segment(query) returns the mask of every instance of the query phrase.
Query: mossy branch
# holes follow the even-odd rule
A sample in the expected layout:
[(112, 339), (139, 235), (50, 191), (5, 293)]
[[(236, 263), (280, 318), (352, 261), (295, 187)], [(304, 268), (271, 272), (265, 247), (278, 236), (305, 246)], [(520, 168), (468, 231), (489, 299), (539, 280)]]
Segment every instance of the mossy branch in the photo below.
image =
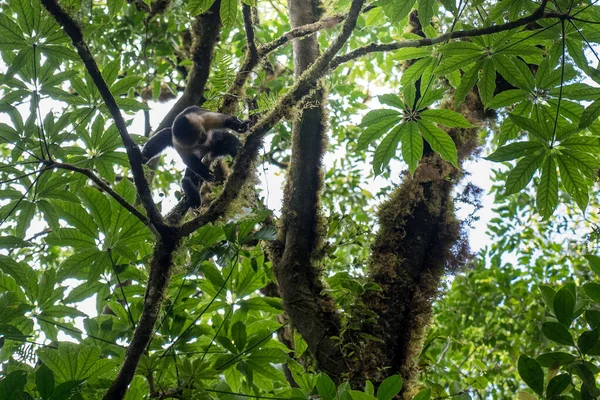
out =
[(252, 127), (244, 145), (234, 163), (233, 170), (226, 183), (223, 191), (219, 197), (211, 203), (207, 210), (197, 217), (182, 226), (182, 234), (188, 235), (206, 224), (214, 221), (223, 215), (231, 201), (235, 199), (250, 175), (253, 168), (253, 164), (257, 158), (265, 136), (276, 123), (289, 113), (291, 109), (315, 88), (316, 83), (325, 73), (330, 62), (346, 42), (350, 36), (354, 28), (364, 0), (353, 0), (348, 16), (339, 35), (334, 42), (297, 80), (287, 94), (283, 96), (273, 110), (262, 118)]

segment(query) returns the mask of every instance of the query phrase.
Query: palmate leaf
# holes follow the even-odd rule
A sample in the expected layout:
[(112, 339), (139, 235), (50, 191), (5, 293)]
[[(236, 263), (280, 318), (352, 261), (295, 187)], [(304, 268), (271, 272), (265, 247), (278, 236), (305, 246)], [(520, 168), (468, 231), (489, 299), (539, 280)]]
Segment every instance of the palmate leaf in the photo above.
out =
[(449, 56), (477, 55), (483, 55), (483, 48), (477, 44), (472, 42), (462, 41), (454, 41), (441, 46), (438, 50), (440, 53)]
[(532, 119), (524, 117), (520, 115), (510, 113), (509, 117), (512, 122), (519, 127), (544, 142), (548, 141), (548, 134), (542, 130), (540, 124)]
[(523, 156), (530, 155), (536, 152), (545, 148), (543, 144), (539, 142), (529, 141), (524, 141), (522, 142), (515, 142), (499, 148), (493, 153), (486, 157), (486, 159), (491, 161), (498, 162), (508, 161), (523, 157)]
[(559, 168), (561, 181), (566, 192), (572, 196), (581, 210), (585, 212), (589, 199), (588, 190), (588, 186), (585, 179), (575, 164), (571, 162), (571, 159), (567, 157), (561, 157), (557, 157), (557, 161)]
[(418, 0), (418, 17), (420, 22), (422, 26), (428, 26), (430, 23), (434, 13), (437, 8), (436, 4), (437, 4), (435, 0)]
[(483, 55), (481, 54), (465, 54), (448, 57), (444, 57), (438, 66), (435, 68), (434, 73), (438, 75), (445, 75), (460, 68), (463, 68), (479, 60)]
[(398, 149), (398, 145), (406, 129), (407, 123), (395, 126), (391, 131), (382, 141), (377, 148), (374, 155), (373, 164), (375, 175), (381, 175), (384, 166), (387, 165)]
[(495, 96), (490, 100), (486, 106), (486, 108), (496, 109), (514, 104), (524, 100), (528, 98), (530, 94), (526, 91), (521, 89), (510, 89), (502, 92)]
[(422, 156), (423, 150), (423, 139), (420, 134), (418, 126), (416, 122), (413, 121), (406, 123), (406, 132), (401, 137), (401, 144), (402, 156), (405, 162), (408, 164), (411, 175), (414, 173)]
[(592, 124), (600, 115), (600, 100), (596, 100), (591, 104), (587, 107), (586, 107), (581, 116), (579, 127), (581, 128), (585, 128)]
[(465, 72), (458, 86), (455, 91), (454, 96), (455, 108), (457, 108), (464, 99), (471, 89), (476, 83), (478, 79), (478, 75), (482, 65), (483, 65), (483, 60), (476, 63), (469, 69)]
[(516, 193), (525, 188), (532, 178), (535, 172), (540, 166), (545, 156), (543, 155), (532, 155), (522, 158), (511, 171), (508, 176), (505, 186), (505, 195), (508, 195)]
[(485, 107), (492, 98), (496, 87), (496, 71), (491, 60), (487, 59), (483, 63), (482, 68), (479, 73), (479, 78), (477, 86), (482, 101)]
[(440, 154), (443, 159), (458, 167), (457, 150), (452, 138), (444, 131), (436, 127), (433, 123), (423, 120), (419, 120), (417, 123), (422, 136), (428, 142), (432, 149)]
[(399, 96), (392, 94), (386, 94), (378, 96), (378, 99), (381, 104), (387, 105), (401, 110), (405, 108), (405, 106), (402, 100)]
[(552, 156), (548, 156), (542, 167), (542, 173), (540, 183), (537, 189), (536, 202), (537, 209), (542, 217), (547, 218), (552, 215), (558, 204), (558, 177), (556, 169), (556, 165)]
[(366, 128), (357, 141), (357, 149), (358, 151), (366, 149), (367, 146), (387, 132), (393, 127), (399, 124), (402, 120), (402, 115), (396, 110), (381, 109), (371, 111), (364, 116), (360, 125)]
[(437, 123), (449, 127), (456, 127), (467, 128), (474, 126), (465, 119), (461, 114), (449, 109), (430, 109), (423, 111), (419, 114), (422, 119), (427, 121)]
[(399, 22), (407, 16), (411, 10), (415, 2), (414, 0), (408, 0), (404, 1), (393, 1), (383, 7), (385, 15), (389, 18), (390, 22), (394, 24)]

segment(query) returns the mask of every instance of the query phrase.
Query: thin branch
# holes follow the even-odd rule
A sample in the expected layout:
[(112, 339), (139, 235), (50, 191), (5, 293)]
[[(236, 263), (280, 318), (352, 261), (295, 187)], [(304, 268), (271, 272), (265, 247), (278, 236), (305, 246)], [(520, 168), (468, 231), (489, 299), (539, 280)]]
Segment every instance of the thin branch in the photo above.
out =
[(85, 66), (87, 71), (92, 78), (107, 107), (113, 118), (125, 147), (131, 167), (135, 185), (138, 191), (139, 196), (151, 222), (159, 226), (163, 224), (162, 217), (152, 198), (152, 194), (143, 170), (141, 153), (139, 148), (128, 133), (126, 123), (120, 111), (119, 107), (106, 82), (103, 78), (99, 68), (88, 46), (83, 37), (83, 33), (80, 27), (72, 17), (65, 12), (56, 0), (42, 0), (42, 3), (49, 12), (62, 27), (65, 32), (70, 38)]
[(295, 83), (290, 89), (280, 100), (273, 110), (260, 120), (252, 127), (244, 145), (234, 163), (232, 174), (229, 177), (220, 196), (210, 204), (207, 210), (197, 217), (182, 226), (181, 231), (182, 235), (188, 235), (207, 223), (215, 221), (223, 215), (231, 201), (236, 198), (254, 168), (254, 162), (258, 157), (259, 151), (264, 137), (276, 123), (289, 113), (291, 109), (315, 88), (315, 84), (325, 73), (337, 53), (344, 45), (350, 36), (354, 28), (364, 0), (354, 0), (340, 34), (329, 48), (297, 79)]
[(517, 20), (498, 25), (474, 29), (449, 32), (433, 38), (426, 38), (415, 40), (407, 40), (383, 44), (379, 43), (374, 43), (358, 48), (343, 55), (335, 57), (330, 64), (330, 68), (333, 69), (344, 63), (363, 56), (376, 52), (383, 52), (396, 50), (401, 48), (424, 47), (444, 42), (450, 39), (454, 39), (481, 36), (506, 31), (520, 27), (544, 18), (555, 18), (557, 15), (546, 15), (544, 12), (548, 0), (543, 0), (540, 6), (530, 15)]
[(233, 83), (223, 98), (221, 107), (219, 107), (219, 111), (226, 114), (235, 114), (237, 106), (237, 102), (241, 96), (249, 75), (259, 62), (261, 57), (255, 43), (255, 37), (252, 18), (252, 11), (250, 6), (244, 3), (243, 8), (244, 24), (247, 41), (247, 49), (244, 60), (237, 73)]
[(71, 164), (47, 161), (49, 162), (43, 162), (50, 168), (57, 168), (77, 172), (86, 176), (95, 183), (95, 184), (112, 197), (122, 206), (139, 219), (145, 225), (150, 226), (150, 222), (146, 216), (145, 216), (131, 204), (111, 188), (110, 185), (101, 178), (95, 175), (90, 169), (78, 167)]

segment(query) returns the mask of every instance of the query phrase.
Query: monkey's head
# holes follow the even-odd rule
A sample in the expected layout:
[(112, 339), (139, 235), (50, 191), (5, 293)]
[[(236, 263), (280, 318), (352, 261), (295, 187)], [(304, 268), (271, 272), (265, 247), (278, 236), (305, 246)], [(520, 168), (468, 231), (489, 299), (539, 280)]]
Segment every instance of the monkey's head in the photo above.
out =
[(242, 120), (234, 116), (229, 116), (225, 122), (225, 126), (230, 129), (239, 133), (243, 133), (247, 131), (249, 129), (250, 121), (248, 120)]

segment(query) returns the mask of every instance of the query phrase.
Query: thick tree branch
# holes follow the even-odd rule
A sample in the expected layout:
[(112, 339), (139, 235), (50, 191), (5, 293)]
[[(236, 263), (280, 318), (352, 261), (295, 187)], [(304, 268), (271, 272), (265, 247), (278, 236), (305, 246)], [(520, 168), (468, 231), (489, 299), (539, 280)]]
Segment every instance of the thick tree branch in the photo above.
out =
[(209, 75), (215, 47), (220, 35), (222, 24), (219, 16), (220, 2), (221, 1), (217, 0), (206, 12), (198, 16), (195, 21), (192, 28), (194, 40), (192, 48), (192, 58), (193, 64), (189, 78), (184, 91), (182, 95), (169, 111), (154, 131), (157, 132), (167, 127), (171, 126), (176, 116), (186, 108), (200, 103), (205, 90)]
[[(347, 369), (339, 343), (331, 338), (340, 336), (341, 323), (333, 299), (325, 293), (319, 272), (315, 265), (315, 253), (322, 245), (323, 218), (321, 214), (320, 193), (322, 189), (322, 159), (326, 150), (326, 94), (321, 81), (316, 90), (307, 98), (312, 106), (303, 110), (300, 119), (294, 122), (292, 132), (292, 155), (285, 188), (282, 214), (277, 239), (272, 246), (273, 266), (285, 310), (296, 328), (303, 336), (320, 369), (326, 372), (335, 381), (340, 381), (342, 375)], [(293, 42), (295, 75), (299, 76), (319, 57), (320, 48), (315, 35)], [(288, 0), (291, 26), (301, 26), (318, 20), (320, 4), (318, 0)]]
[(396, 50), (402, 48), (425, 47), (444, 42), (453, 39), (481, 36), (506, 31), (520, 27), (544, 18), (558, 18), (554, 13), (544, 13), (546, 5), (548, 0), (543, 0), (540, 6), (531, 15), (503, 24), (486, 27), (467, 30), (449, 32), (433, 38), (425, 38), (417, 40), (407, 40), (383, 44), (379, 43), (374, 43), (358, 48), (343, 55), (335, 57), (330, 64), (330, 68), (333, 69), (344, 63), (363, 56), (376, 52), (383, 52)]
[(131, 167), (135, 185), (138, 191), (139, 196), (151, 222), (156, 225), (162, 225), (162, 218), (152, 198), (152, 195), (148, 183), (145, 178), (140, 150), (128, 133), (125, 121), (120, 111), (119, 107), (106, 82), (103, 78), (99, 68), (94, 58), (83, 37), (83, 33), (81, 29), (74, 19), (65, 12), (59, 5), (56, 0), (42, 0), (42, 3), (71, 39), (88, 72), (92, 78), (114, 120), (126, 150)]
[(322, 77), (331, 61), (349, 38), (354, 28), (364, 0), (354, 0), (340, 34), (329, 48), (300, 76), (287, 94), (283, 96), (273, 110), (260, 120), (252, 127), (244, 145), (234, 163), (233, 170), (226, 183), (223, 192), (202, 214), (182, 226), (182, 235), (188, 235), (207, 223), (214, 221), (223, 215), (231, 201), (236, 198), (239, 192), (251, 174), (264, 137), (274, 125), (287, 115), (294, 106), (314, 89), (318, 79)]
[(173, 253), (178, 247), (180, 242), (178, 232), (173, 228), (170, 235), (163, 234), (155, 246), (150, 267), (150, 272), (144, 300), (144, 307), (142, 315), (136, 328), (131, 342), (128, 346), (123, 364), (117, 376), (103, 398), (105, 400), (119, 400), (123, 398), (134, 375), (139, 361), (145, 350), (148, 343), (151, 339), (162, 301), (169, 280), (173, 259)]
[(76, 172), (85, 175), (97, 185), (101, 189), (107, 193), (117, 201), (122, 206), (146, 225), (151, 226), (150, 222), (146, 216), (139, 211), (131, 204), (111, 188), (109, 184), (95, 174), (90, 169), (78, 167), (71, 164), (48, 161), (43, 162), (50, 168), (57, 168)]

